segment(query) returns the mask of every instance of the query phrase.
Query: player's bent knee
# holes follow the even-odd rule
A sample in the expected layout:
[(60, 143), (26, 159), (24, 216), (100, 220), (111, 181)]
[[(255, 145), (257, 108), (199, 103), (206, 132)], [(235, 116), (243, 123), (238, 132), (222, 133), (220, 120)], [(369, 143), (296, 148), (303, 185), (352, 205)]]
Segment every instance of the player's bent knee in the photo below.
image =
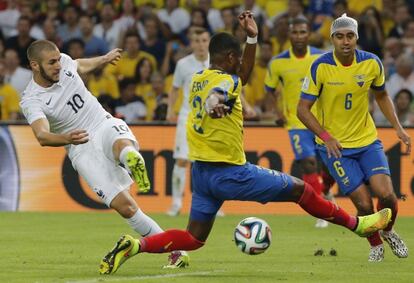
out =
[[(292, 201), (299, 202), (305, 190), (305, 182), (302, 180), (295, 177), (292, 177), (294, 183), (291, 192)], [(311, 185), (306, 184), (309, 186)]]
[(138, 209), (139, 208), (135, 205), (131, 204), (132, 205), (127, 205), (121, 208), (117, 209), (116, 209), (119, 214), (124, 218), (130, 218), (134, 216)]

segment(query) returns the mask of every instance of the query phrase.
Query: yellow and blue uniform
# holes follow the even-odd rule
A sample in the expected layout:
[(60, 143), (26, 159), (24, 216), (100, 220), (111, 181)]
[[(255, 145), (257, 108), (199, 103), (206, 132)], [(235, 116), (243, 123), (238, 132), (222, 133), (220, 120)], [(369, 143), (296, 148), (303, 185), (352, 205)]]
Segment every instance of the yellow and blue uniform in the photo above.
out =
[[(305, 125), (297, 118), (296, 111), (300, 96), (300, 91), (302, 84), (310, 65), (324, 52), (316, 48), (309, 46), (304, 57), (296, 57), (292, 49), (287, 50), (276, 56), (270, 61), (266, 75), (265, 82), (265, 89), (273, 93), (280, 84), (282, 87), (282, 94), (283, 98), (282, 109), (287, 121), (286, 126), (289, 132), (290, 141), (295, 155), (295, 160), (301, 160), (308, 157), (316, 155), (315, 140), (315, 136), (311, 131), (307, 130)], [(314, 106), (311, 111), (316, 114)]]
[[(193, 192), (190, 218), (203, 221), (212, 219), (225, 200), (236, 200), (257, 201), (263, 203), (288, 199), (293, 187), (293, 181), (290, 176), (283, 173), (253, 165), (247, 162), (243, 148), (243, 124), (242, 107), (240, 98), (242, 83), (237, 75), (233, 75), (217, 70), (206, 69), (194, 74), (190, 86), (189, 100), (190, 108), (187, 125), (187, 137), (189, 148), (189, 158), (194, 161), (192, 169)], [(227, 116), (221, 118), (213, 119), (206, 112), (204, 106), (206, 100), (212, 92), (221, 93), (225, 98), (225, 103), (230, 109)]]
[(317, 118), (322, 127), (330, 133), (333, 137), (339, 141), (344, 149), (341, 158), (328, 158), (323, 141), (317, 138), (318, 148), (320, 154), (331, 174), (336, 180), (343, 193), (349, 194), (375, 174), (390, 174), (386, 158), (380, 141), (378, 141), (376, 127), (368, 110), (369, 104), (369, 89), (384, 90), (385, 86), (384, 70), (381, 62), (377, 56), (368, 52), (356, 50), (353, 63), (348, 66), (343, 66), (332, 52), (326, 53), (313, 62), (303, 83), (301, 98), (317, 102)]

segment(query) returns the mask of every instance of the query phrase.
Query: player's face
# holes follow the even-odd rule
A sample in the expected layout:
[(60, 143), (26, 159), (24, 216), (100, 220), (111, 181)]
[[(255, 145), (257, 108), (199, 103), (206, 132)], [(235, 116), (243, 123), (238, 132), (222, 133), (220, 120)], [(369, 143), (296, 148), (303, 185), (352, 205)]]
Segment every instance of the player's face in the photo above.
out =
[(191, 47), (193, 51), (197, 57), (203, 57), (207, 56), (208, 52), (208, 48), (210, 39), (210, 36), (208, 32), (205, 32), (201, 34), (194, 34), (192, 37), (191, 43)]
[(307, 46), (308, 42), (309, 34), (308, 25), (305, 23), (301, 24), (298, 24), (290, 25), (289, 30), (289, 35), (293, 48), (304, 48)]
[(43, 52), (42, 60), (38, 66), (38, 70), (43, 79), (51, 83), (55, 83), (59, 81), (59, 74), (61, 69), (61, 65), (60, 60), (61, 56), (60, 51), (57, 50), (53, 51)]
[(332, 42), (334, 46), (336, 52), (340, 55), (345, 56), (349, 56), (353, 54), (354, 54), (356, 46), (357, 40), (356, 34), (349, 30), (345, 30), (336, 32), (335, 33), (332, 37)]

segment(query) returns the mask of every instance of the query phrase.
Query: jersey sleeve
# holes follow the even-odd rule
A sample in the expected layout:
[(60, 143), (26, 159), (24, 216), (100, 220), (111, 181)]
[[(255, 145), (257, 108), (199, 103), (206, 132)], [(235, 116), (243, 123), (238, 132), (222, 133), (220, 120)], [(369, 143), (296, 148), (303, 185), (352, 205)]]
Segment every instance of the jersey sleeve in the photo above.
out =
[(46, 116), (43, 111), (41, 107), (41, 102), (39, 99), (35, 98), (31, 97), (33, 98), (23, 98), (20, 102), (20, 107), (24, 116), (29, 124), (31, 124), (35, 121), (39, 119), (44, 118), (46, 119)]
[(321, 86), (318, 69), (319, 64), (315, 64), (315, 61), (311, 66), (306, 75), (303, 82), (301, 92), (301, 98), (313, 101), (317, 100), (318, 97), (320, 92)]
[(265, 80), (265, 90), (268, 91), (273, 92), (277, 87), (279, 83), (279, 75), (277, 71), (277, 61), (273, 60), (274, 61), (269, 62), (266, 73)]
[(179, 88), (183, 87), (185, 80), (183, 69), (182, 65), (183, 67), (182, 61), (179, 61), (176, 66), (173, 77), (173, 87), (178, 88)]
[(375, 69), (376, 74), (377, 74), (372, 83), (371, 86), (372, 89), (381, 91), (385, 89), (385, 81), (384, 68), (381, 61), (380, 61), (378, 57), (375, 57), (376, 64), (375, 62), (376, 67)]

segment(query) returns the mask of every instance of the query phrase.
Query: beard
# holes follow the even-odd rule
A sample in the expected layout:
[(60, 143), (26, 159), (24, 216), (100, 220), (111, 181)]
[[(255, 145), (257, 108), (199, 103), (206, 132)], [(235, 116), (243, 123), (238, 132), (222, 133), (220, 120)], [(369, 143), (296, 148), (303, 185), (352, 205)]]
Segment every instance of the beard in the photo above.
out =
[(59, 82), (59, 79), (55, 80), (48, 75), (46, 73), (43, 67), (40, 64), (39, 68), (40, 66), (40, 74), (44, 80), (45, 80), (51, 83), (51, 84)]

